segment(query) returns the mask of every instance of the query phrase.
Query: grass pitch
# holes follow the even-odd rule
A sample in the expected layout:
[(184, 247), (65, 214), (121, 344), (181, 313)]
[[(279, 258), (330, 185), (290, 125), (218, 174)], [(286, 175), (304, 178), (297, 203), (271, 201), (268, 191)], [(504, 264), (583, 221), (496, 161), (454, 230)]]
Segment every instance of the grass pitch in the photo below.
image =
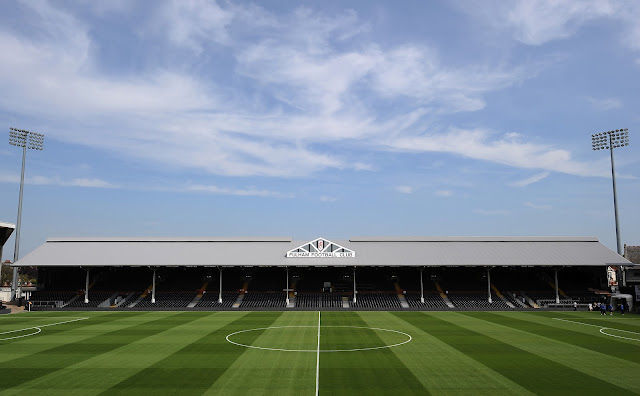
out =
[(252, 395), (379, 394), (411, 395), (446, 394), (640, 394), (640, 318), (634, 315), (601, 317), (598, 313), (568, 312), (317, 312), (33, 312), (0, 317), (0, 394), (91, 395), (104, 394), (171, 395), (194, 394)]

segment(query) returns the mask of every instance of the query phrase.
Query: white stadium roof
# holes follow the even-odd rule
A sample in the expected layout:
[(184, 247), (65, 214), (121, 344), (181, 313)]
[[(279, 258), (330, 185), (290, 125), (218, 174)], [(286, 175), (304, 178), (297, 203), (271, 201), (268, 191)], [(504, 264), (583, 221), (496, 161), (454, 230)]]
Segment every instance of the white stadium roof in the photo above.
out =
[(312, 241), (295, 241), (288, 237), (240, 237), (152, 238), (130, 237), (84, 238), (53, 238), (17, 262), (16, 266), (60, 267), (159, 266), (254, 266), (261, 267), (278, 266), (282, 267), (327, 266), (353, 267), (378, 266), (588, 266), (634, 265), (602, 244), (594, 237), (358, 237), (347, 240), (333, 240), (318, 238)]

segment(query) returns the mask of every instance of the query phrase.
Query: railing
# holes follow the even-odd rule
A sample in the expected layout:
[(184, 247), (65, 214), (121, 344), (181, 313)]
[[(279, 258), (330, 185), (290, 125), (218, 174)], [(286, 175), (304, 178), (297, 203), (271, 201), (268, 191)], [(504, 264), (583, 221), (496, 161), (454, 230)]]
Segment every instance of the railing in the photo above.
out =
[(37, 301), (31, 301), (32, 305), (32, 306), (37, 307), (35, 306), (42, 307), (52, 307), (56, 308), (61, 307), (64, 303), (64, 301), (41, 301), (35, 300)]

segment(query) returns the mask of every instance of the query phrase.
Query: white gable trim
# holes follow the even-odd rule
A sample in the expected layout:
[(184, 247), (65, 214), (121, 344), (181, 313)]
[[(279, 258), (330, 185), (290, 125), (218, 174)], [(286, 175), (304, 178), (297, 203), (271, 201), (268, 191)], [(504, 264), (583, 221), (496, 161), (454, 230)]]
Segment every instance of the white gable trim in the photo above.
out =
[(355, 258), (355, 252), (342, 246), (332, 242), (324, 238), (318, 238), (313, 240), (287, 252), (286, 257), (291, 258)]

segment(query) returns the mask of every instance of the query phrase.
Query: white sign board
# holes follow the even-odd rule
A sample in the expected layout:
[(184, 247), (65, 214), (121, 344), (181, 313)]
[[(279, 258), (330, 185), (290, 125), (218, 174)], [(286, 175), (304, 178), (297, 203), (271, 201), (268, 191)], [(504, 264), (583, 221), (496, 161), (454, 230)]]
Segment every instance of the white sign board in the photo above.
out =
[(355, 252), (342, 246), (322, 238), (318, 238), (300, 246), (287, 252), (286, 257), (291, 258), (355, 258)]

